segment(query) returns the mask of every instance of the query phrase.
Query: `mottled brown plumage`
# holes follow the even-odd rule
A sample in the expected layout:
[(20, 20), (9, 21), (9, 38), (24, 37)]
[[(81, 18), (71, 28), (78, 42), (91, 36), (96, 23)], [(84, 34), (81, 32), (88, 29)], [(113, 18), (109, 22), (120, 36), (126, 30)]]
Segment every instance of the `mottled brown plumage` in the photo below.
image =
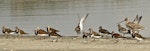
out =
[(89, 29), (90, 33), (94, 35), (95, 36), (100, 36), (100, 34), (94, 31), (90, 28)]
[(50, 36), (53, 40), (51, 41), (56, 42), (57, 42), (58, 38), (61, 37), (63, 37), (57, 33), (58, 31), (58, 30), (50, 28), (49, 26), (47, 29), (48, 33), (49, 31)]
[(114, 33), (114, 30), (112, 33), (112, 38), (127, 38), (123, 36), (118, 33)]
[(116, 38), (127, 38), (119, 34), (115, 33), (111, 35), (113, 36), (111, 37)]
[(123, 36), (126, 34), (131, 34), (130, 30), (127, 29), (123, 27), (119, 24), (118, 25), (118, 31), (123, 34)]
[(50, 36), (50, 34), (44, 30), (39, 28), (38, 26), (36, 30), (33, 31), (35, 31), (35, 35), (39, 37), (36, 38), (41, 39), (45, 39), (47, 37), (45, 36)]
[(77, 33), (78, 34), (82, 33), (80, 31), (80, 29), (79, 24), (76, 28), (75, 26), (75, 30)]
[(47, 32), (49, 32), (50, 36), (62, 36), (57, 33), (58, 32), (60, 31), (58, 30), (57, 30), (49, 26), (47, 28)]
[(104, 36), (102, 35), (101, 35), (95, 31), (92, 30), (92, 28), (89, 28), (90, 33), (92, 38), (99, 38)]
[(138, 33), (133, 33), (132, 36), (134, 38), (137, 40), (137, 43), (143, 40), (143, 39), (147, 39), (145, 38), (140, 34)]
[(51, 32), (50, 35), (51, 36), (57, 36), (61, 37), (61, 35), (59, 35), (59, 34), (55, 32)]
[(16, 31), (16, 33), (21, 35), (22, 34), (29, 34), (25, 32), (17, 27), (16, 28), (15, 33)]
[(127, 38), (117, 33), (114, 33), (114, 31), (112, 31), (112, 38), (115, 38), (116, 40), (115, 44), (116, 43), (118, 43), (120, 38), (121, 39), (124, 38), (122, 39)]
[(145, 29), (145, 27), (138, 24), (139, 23), (129, 22), (128, 18), (124, 18), (126, 19), (123, 21), (127, 22), (125, 24), (128, 29), (133, 30), (131, 31), (135, 33), (135, 31), (139, 32), (139, 30), (141, 30)]
[(41, 34), (47, 34), (49, 33), (44, 30), (41, 29), (36, 31), (38, 32), (36, 33)]
[(49, 26), (45, 27), (47, 28), (47, 32), (50, 32), (48, 33), (53, 32), (60, 32), (60, 31), (53, 28)]
[(133, 33), (132, 35), (134, 39), (136, 37), (140, 38), (145, 39), (141, 34), (137, 33)]
[(4, 25), (2, 28), (2, 33), (7, 34), (12, 33), (10, 32), (14, 32), (14, 31), (8, 28), (4, 28), (6, 27)]
[(38, 34), (50, 34), (48, 32), (44, 30), (39, 28), (40, 27), (37, 27), (36, 32)]
[(40, 29), (39, 30), (35, 30), (35, 35), (40, 36), (50, 36), (49, 33), (44, 30)]
[(107, 30), (102, 28), (102, 26), (99, 27), (99, 32), (105, 34), (112, 34)]

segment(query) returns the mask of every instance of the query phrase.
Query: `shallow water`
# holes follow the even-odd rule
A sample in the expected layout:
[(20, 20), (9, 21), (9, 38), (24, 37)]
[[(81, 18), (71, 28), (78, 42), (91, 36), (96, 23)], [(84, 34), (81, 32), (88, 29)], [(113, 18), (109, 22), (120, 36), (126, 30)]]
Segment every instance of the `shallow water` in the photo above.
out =
[[(72, 36), (76, 35), (76, 32), (74, 30), (75, 26), (77, 26), (78, 22), (78, 13), (80, 18), (81, 17), (85, 15), (87, 13), (89, 13), (89, 15), (87, 19), (84, 24), (84, 31), (87, 31), (88, 28), (92, 28), (96, 31), (98, 32), (98, 28), (99, 26), (103, 26), (104, 28), (110, 30), (108, 31), (113, 31), (118, 32), (117, 27), (117, 22), (122, 21), (125, 17), (129, 17), (131, 21), (132, 20), (133, 20), (138, 13), (139, 16), (143, 16), (142, 21), (141, 20), (140, 24), (146, 27), (146, 29), (140, 32), (143, 36), (147, 36), (148, 37), (150, 36), (149, 33), (150, 29), (149, 28), (150, 24), (148, 22), (149, 18), (150, 1), (148, 0), (0, 0), (0, 27), (5, 26), (9, 28), (14, 29), (15, 26), (17, 26), (22, 29), (26, 32), (32, 34), (30, 35), (34, 35), (34, 33), (32, 30), (36, 29), (37, 26), (43, 29), (45, 29), (46, 26), (50, 26), (60, 30), (59, 34), (67, 36)], [(123, 24), (122, 24), (123, 26), (125, 25)]]

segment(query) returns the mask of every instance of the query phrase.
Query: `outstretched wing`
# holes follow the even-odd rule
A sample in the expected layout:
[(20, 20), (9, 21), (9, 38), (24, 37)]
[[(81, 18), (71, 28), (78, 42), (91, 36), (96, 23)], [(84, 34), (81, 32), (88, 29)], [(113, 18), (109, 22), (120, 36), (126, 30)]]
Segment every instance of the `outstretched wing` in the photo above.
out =
[(142, 18), (142, 16), (138, 17), (138, 14), (135, 19), (134, 18), (133, 22), (139, 24)]
[(138, 19), (138, 25), (140, 21), (141, 21), (142, 17), (141, 15)]
[(85, 16), (80, 19), (79, 25), (81, 30), (83, 30), (83, 23), (84, 23), (86, 19), (89, 14), (88, 12)]
[(138, 22), (138, 18), (139, 18), (137, 14), (135, 18), (133, 21), (134, 23), (137, 22)]
[(85, 16), (80, 19), (80, 23), (83, 22), (81, 23), (85, 22), (86, 18), (87, 18), (89, 14), (88, 12)]

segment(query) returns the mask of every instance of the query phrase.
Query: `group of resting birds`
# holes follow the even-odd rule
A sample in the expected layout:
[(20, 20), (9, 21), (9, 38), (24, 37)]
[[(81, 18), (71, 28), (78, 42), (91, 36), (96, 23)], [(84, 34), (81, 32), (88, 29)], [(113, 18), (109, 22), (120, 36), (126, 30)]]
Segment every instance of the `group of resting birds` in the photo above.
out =
[[(99, 27), (99, 32), (103, 34), (104, 35), (102, 35), (95, 31), (91, 28), (89, 28), (89, 32), (83, 32), (83, 24), (85, 20), (89, 14), (88, 14), (79, 20), (81, 21), (79, 22), (77, 27), (75, 27), (75, 32), (76, 30), (77, 34), (82, 34), (82, 37), (85, 38), (90, 37), (91, 38), (95, 38), (93, 39), (103, 37), (105, 36), (107, 38), (109, 37), (106, 35), (111, 35), (113, 39), (114, 37), (116, 40), (115, 44), (116, 43), (118, 43), (120, 38), (124, 38), (123, 39), (128, 37), (123, 36), (126, 34), (130, 34), (133, 39), (134, 37), (137, 41), (138, 42), (144, 39), (146, 39), (140, 35), (139, 32), (139, 31), (144, 29), (146, 27), (143, 27), (143, 26), (139, 24), (142, 18), (142, 16), (139, 17), (138, 14), (133, 21), (129, 21), (128, 18), (124, 18), (126, 19), (118, 23), (118, 31), (124, 35), (122, 36), (121, 34), (117, 33), (113, 32), (115, 31), (110, 32), (107, 30), (102, 28), (102, 26)], [(122, 26), (121, 25), (122, 22), (126, 22), (125, 23), (126, 28)]]
[[(38, 26), (36, 30), (34, 30), (36, 36), (41, 36), (42, 37), (49, 36), (54, 40), (51, 40), (56, 42), (57, 41), (59, 37), (60, 37), (62, 36), (57, 33), (58, 32), (60, 31), (58, 30), (57, 30), (49, 26), (46, 27), (47, 31), (44, 30), (39, 28)], [(10, 30), (12, 29), (6, 28), (4, 25), (2, 28), (2, 33), (6, 35), (10, 35), (10, 34), (14, 35), (14, 34), (22, 36), (27, 34), (29, 34), (23, 31), (24, 30), (17, 28), (19, 27), (15, 27), (15, 30)], [(40, 39), (41, 39), (41, 38), (40, 37)]]
[(15, 30), (10, 30), (12, 29), (6, 28), (4, 25), (2, 28), (2, 33), (7, 34), (21, 34), (19, 35), (29, 34), (25, 32), (17, 27), (15, 27)]

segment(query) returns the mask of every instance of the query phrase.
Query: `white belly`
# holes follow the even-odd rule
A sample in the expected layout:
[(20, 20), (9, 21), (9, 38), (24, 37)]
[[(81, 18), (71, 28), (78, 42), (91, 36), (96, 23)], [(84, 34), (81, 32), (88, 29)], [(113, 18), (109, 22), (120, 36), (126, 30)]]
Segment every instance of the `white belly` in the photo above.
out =
[(101, 38), (103, 36), (97, 36), (91, 35), (92, 38)]
[(8, 34), (14, 35), (17, 33), (15, 32), (11, 32)]
[(52, 38), (58, 38), (58, 36), (49, 36)]
[(127, 31), (120, 31), (120, 33), (127, 34), (129, 32)]
[(49, 34), (37, 34), (37, 36), (49, 36)]
[(136, 37), (135, 38), (135, 39), (140, 40), (140, 41), (144, 39)]

